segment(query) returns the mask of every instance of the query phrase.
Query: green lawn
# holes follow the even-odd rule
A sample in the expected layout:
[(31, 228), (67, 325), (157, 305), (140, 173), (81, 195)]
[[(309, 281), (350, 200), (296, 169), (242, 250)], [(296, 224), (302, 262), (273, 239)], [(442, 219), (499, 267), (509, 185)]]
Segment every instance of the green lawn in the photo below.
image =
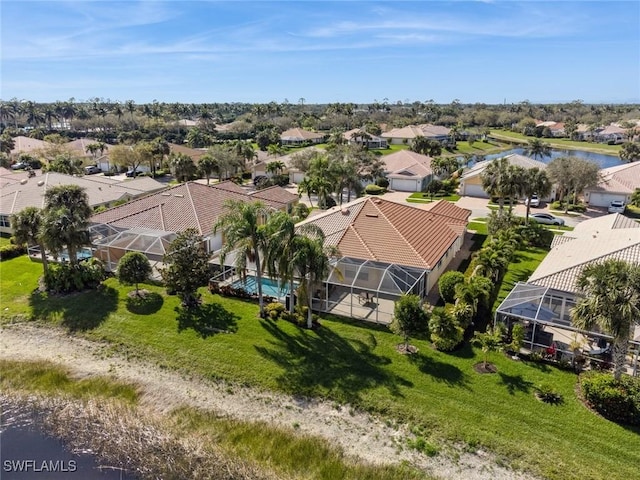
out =
[[(573, 141), (568, 139), (558, 138), (541, 138), (542, 141), (549, 144), (552, 148), (561, 149), (571, 149), (588, 151), (617, 156), (621, 149), (621, 145), (611, 145), (578, 141)], [(525, 144), (535, 137), (530, 137), (519, 133), (506, 130), (492, 130), (490, 133), (491, 137), (501, 140), (507, 140)]]
[(496, 301), (494, 305), (494, 309), (498, 307), (517, 282), (522, 282), (526, 281), (542, 261), (549, 251), (541, 248), (531, 248), (527, 250), (520, 250), (516, 251), (502, 282)]
[[(200, 312), (188, 314), (180, 309), (176, 297), (167, 296), (160, 287), (144, 286), (157, 294), (149, 305), (143, 307), (127, 303), (129, 287), (121, 287), (115, 279), (106, 280), (104, 290), (57, 298), (33, 293), (41, 266), (22, 257), (0, 263), (0, 275), (3, 300), (2, 319), (22, 311), (96, 340), (111, 342), (115, 351), (162, 366), (216, 379), (223, 379), (291, 393), (324, 397), (403, 420), (421, 429), (426, 439), (435, 445), (445, 441), (465, 445), (470, 451), (488, 448), (506, 462), (552, 479), (609, 480), (635, 478), (640, 460), (640, 438), (638, 429), (624, 428), (604, 420), (585, 408), (575, 396), (576, 375), (546, 366), (513, 361), (501, 354), (491, 354), (490, 359), (499, 367), (496, 375), (477, 375), (472, 367), (480, 358), (480, 352), (467, 347), (450, 355), (434, 351), (426, 341), (412, 341), (419, 349), (419, 354), (407, 357), (397, 354), (394, 346), (401, 340), (385, 328), (325, 317), (319, 331), (307, 331), (284, 321), (272, 322), (258, 320), (256, 304), (211, 295), (203, 290), (204, 303)], [(533, 394), (533, 387), (540, 383), (550, 384), (565, 397), (562, 406), (551, 406), (538, 401)], [(534, 251), (529, 254), (518, 253), (519, 260), (508, 273), (511, 283), (530, 270), (543, 253)], [(223, 329), (234, 333), (213, 333)]]
[(476, 141), (470, 146), (467, 141), (457, 141), (456, 144), (456, 148), (453, 153), (454, 155), (469, 154), (475, 154), (484, 155), (493, 153), (497, 153), (507, 148), (510, 148), (509, 145), (504, 144), (488, 143), (480, 141)]
[(431, 201), (431, 194), (421, 192), (417, 192), (412, 194), (407, 198), (407, 202), (418, 203), (429, 203), (432, 201), (445, 200), (453, 202), (457, 201), (461, 198), (460, 195), (454, 194), (442, 196), (435, 195)]

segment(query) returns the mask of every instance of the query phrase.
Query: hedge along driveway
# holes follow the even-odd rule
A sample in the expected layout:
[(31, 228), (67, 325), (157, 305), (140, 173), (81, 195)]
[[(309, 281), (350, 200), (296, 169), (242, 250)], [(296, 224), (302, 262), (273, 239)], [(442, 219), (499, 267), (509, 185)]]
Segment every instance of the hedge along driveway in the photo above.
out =
[[(553, 479), (610, 480), (635, 478), (640, 460), (640, 436), (638, 430), (626, 429), (600, 418), (585, 408), (575, 396), (576, 375), (547, 366), (513, 361), (501, 354), (491, 354), (489, 359), (499, 367), (496, 375), (478, 375), (472, 365), (481, 360), (481, 354), (468, 346), (450, 355), (434, 351), (425, 340), (411, 340), (420, 350), (416, 356), (402, 356), (394, 348), (402, 340), (384, 329), (332, 318), (323, 318), (319, 331), (306, 331), (284, 321), (270, 322), (258, 320), (256, 304), (211, 295), (203, 290), (204, 305), (201, 314), (187, 315), (179, 307), (177, 298), (166, 295), (160, 287), (144, 286), (160, 296), (161, 302), (148, 310), (137, 308), (133, 314), (127, 294), (132, 288), (120, 286), (114, 278), (106, 282), (107, 298), (96, 304), (96, 292), (77, 294), (72, 298), (46, 298), (33, 291), (35, 284), (14, 285), (18, 271), (27, 270), (31, 279), (37, 279), (41, 266), (22, 257), (0, 264), (1, 284), (4, 303), (12, 309), (20, 307), (52, 324), (73, 326), (76, 332), (91, 339), (109, 342), (114, 351), (167, 368), (178, 369), (186, 373), (298, 394), (312, 395), (344, 402), (419, 426), (432, 444), (455, 442), (472, 451), (488, 449), (513, 465)], [(533, 395), (533, 387), (541, 383), (551, 384), (566, 399), (562, 406), (551, 406), (538, 401)], [(82, 320), (90, 309), (100, 309), (86, 323)], [(221, 329), (234, 333), (218, 333)]]

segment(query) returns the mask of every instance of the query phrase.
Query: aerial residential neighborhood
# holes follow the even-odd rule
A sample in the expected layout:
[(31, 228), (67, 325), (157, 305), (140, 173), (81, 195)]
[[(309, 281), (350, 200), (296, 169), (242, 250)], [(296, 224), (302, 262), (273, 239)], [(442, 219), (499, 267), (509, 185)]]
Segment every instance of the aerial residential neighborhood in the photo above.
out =
[(3, 2), (0, 118), (0, 478), (104, 479), (539, 480), (626, 480), (638, 477), (640, 458), (640, 111), (639, 4), (626, 2), (318, 2), (67, 2)]

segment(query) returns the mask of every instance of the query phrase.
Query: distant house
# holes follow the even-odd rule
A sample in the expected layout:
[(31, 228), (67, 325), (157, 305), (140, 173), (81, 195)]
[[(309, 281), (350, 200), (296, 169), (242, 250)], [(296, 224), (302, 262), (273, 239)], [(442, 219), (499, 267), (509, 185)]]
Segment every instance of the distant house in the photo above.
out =
[(613, 201), (618, 200), (628, 204), (635, 189), (640, 187), (640, 163), (636, 162), (629, 163), (607, 168), (600, 170), (600, 175), (601, 179), (596, 186), (585, 188), (584, 193), (585, 200), (590, 206), (603, 207), (607, 207)]
[(90, 145), (98, 143), (98, 141), (94, 139), (86, 138), (80, 138), (69, 142), (64, 145), (77, 156), (89, 158), (93, 159), (101, 157), (108, 153), (112, 146), (103, 142), (103, 150), (93, 153), (86, 148)]
[(386, 139), (392, 144), (411, 144), (415, 138), (420, 137), (438, 141), (444, 144), (449, 142), (451, 130), (447, 127), (429, 124), (424, 124), (420, 125), (410, 125), (405, 127), (392, 129), (392, 130), (382, 133), (381, 137)]
[(0, 195), (0, 232), (9, 234), (13, 233), (9, 222), (10, 216), (21, 211), (27, 207), (35, 207), (42, 208), (45, 204), (44, 197), (46, 190), (54, 186), (63, 185), (77, 185), (85, 189), (91, 207), (108, 206), (114, 203), (139, 197), (163, 189), (165, 185), (148, 177), (141, 177), (131, 180), (122, 181), (102, 176), (85, 176), (79, 177), (53, 172), (49, 172), (29, 178), (22, 174), (21, 182), (11, 182), (3, 176), (3, 186)]
[(318, 144), (323, 142), (325, 137), (323, 134), (308, 131), (301, 128), (293, 128), (283, 132), (280, 136), (281, 142), (283, 146), (298, 146), (308, 144)]
[(182, 145), (171, 143), (169, 145), (170, 153), (180, 153), (186, 155), (192, 159), (196, 165), (197, 165), (201, 157), (206, 153), (206, 149), (195, 149)]
[[(493, 160), (487, 160), (477, 163), (470, 168), (464, 171), (460, 179), (460, 194), (466, 196), (478, 197), (483, 198), (488, 198), (489, 194), (483, 189), (481, 174)], [(520, 166), (526, 169), (530, 169), (536, 167), (541, 170), (545, 170), (547, 165), (544, 163), (522, 155), (512, 154), (505, 157), (510, 165)], [(543, 198), (546, 202), (555, 198), (555, 188), (552, 188), (552, 192), (547, 198)]]
[(419, 192), (424, 190), (426, 186), (433, 178), (433, 172), (431, 168), (431, 157), (406, 150), (402, 150), (395, 153), (383, 156), (382, 159), (385, 165), (385, 175), (389, 181), (389, 187), (391, 190), (411, 192)]
[(376, 136), (368, 133), (362, 129), (357, 128), (348, 131), (343, 134), (343, 138), (350, 144), (356, 145), (360, 145), (369, 149), (384, 149), (389, 147), (386, 139), (379, 136)]
[(175, 238), (176, 234), (190, 228), (195, 228), (199, 234), (203, 236), (205, 248), (213, 255), (221, 249), (223, 241), (221, 233), (213, 235), (213, 227), (221, 215), (227, 212), (224, 203), (228, 200), (247, 202), (259, 199), (274, 209), (286, 211), (290, 206), (293, 194), (280, 195), (275, 191), (282, 190), (279, 186), (261, 195), (251, 196), (241, 187), (230, 181), (227, 181), (208, 186), (197, 182), (189, 182), (177, 185), (117, 207), (93, 215), (91, 219), (92, 244), (95, 251), (94, 255), (102, 260), (110, 271), (115, 270), (121, 257), (129, 251), (139, 251), (146, 254), (154, 264), (161, 262), (167, 246)]
[[(636, 264), (640, 263), (640, 224), (618, 213), (595, 218), (579, 223), (574, 230), (563, 235), (555, 237), (549, 253), (530, 277), (526, 283), (518, 283), (496, 310), (496, 320), (510, 325), (516, 322), (523, 322), (527, 327), (525, 346), (531, 349), (548, 347), (553, 344), (566, 353), (572, 353), (568, 343), (578, 338), (586, 342), (599, 338), (608, 341), (611, 337), (598, 331), (582, 331), (572, 326), (570, 314), (580, 295), (576, 285), (576, 280), (585, 267), (608, 259), (622, 260)], [(636, 327), (631, 339), (631, 349), (636, 359), (631, 366), (632, 372), (637, 372), (637, 360), (640, 347), (640, 327)]]
[(13, 138), (14, 144), (14, 148), (10, 152), (10, 156), (14, 158), (23, 153), (30, 154), (34, 155), (44, 150), (53, 146), (52, 143), (24, 136), (18, 136)]
[(460, 208), (449, 202), (444, 201), (431, 203), (429, 210), (374, 197), (363, 197), (340, 207), (336, 207), (306, 220), (297, 225), (311, 224), (320, 228), (325, 234), (325, 244), (337, 247), (341, 256), (334, 260), (332, 270), (315, 296), (314, 305), (320, 310), (381, 323), (389, 323), (392, 319), (394, 302), (401, 294), (410, 293), (425, 297), (462, 246), (470, 211)]
[(625, 142), (627, 133), (625, 128), (612, 124), (605, 127), (597, 131), (595, 137), (596, 141), (604, 143), (615, 144), (620, 144)]

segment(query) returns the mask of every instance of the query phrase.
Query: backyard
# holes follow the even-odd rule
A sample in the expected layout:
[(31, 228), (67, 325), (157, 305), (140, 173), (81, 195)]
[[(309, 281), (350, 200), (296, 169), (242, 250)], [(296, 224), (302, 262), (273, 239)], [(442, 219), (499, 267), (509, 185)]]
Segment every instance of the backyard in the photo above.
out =
[[(253, 303), (211, 295), (203, 289), (203, 306), (191, 314), (181, 309), (176, 296), (167, 296), (162, 287), (144, 285), (154, 295), (144, 306), (130, 300), (126, 293), (132, 288), (120, 286), (112, 277), (101, 290), (62, 297), (49, 297), (34, 290), (42, 269), (24, 256), (0, 263), (0, 285), (3, 295), (2, 323), (33, 318), (42, 326), (55, 325), (93, 341), (108, 342), (113, 353), (146, 361), (160, 368), (180, 371), (187, 374), (288, 393), (320, 397), (385, 416), (390, 421), (405, 420), (440, 452), (447, 453), (447, 445), (457, 445), (470, 452), (489, 449), (504, 463), (552, 479), (633, 479), (640, 461), (640, 431), (610, 423), (586, 409), (576, 396), (577, 375), (541, 364), (512, 360), (500, 353), (491, 354), (489, 359), (499, 367), (497, 375), (476, 375), (472, 366), (480, 360), (481, 352), (467, 346), (451, 354), (436, 352), (425, 340), (411, 340), (419, 349), (418, 355), (400, 356), (394, 348), (401, 339), (384, 329), (353, 321), (327, 317), (321, 319), (321, 328), (316, 331), (303, 330), (285, 321), (271, 322), (257, 319), (258, 307)], [(564, 398), (564, 404), (552, 407), (535, 399), (534, 387), (542, 383), (551, 384)], [(515, 281), (532, 267), (540, 252), (533, 252), (531, 257), (518, 254), (509, 282)]]

